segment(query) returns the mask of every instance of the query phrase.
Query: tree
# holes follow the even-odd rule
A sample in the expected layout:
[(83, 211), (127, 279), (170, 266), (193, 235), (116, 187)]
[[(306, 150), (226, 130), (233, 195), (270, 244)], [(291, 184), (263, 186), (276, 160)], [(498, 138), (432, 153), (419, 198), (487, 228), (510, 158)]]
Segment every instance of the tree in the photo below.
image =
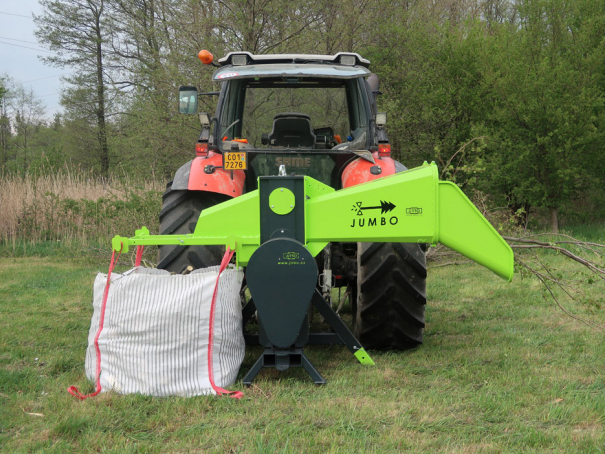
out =
[(44, 111), (44, 106), (41, 100), (36, 97), (32, 89), (27, 89), (20, 84), (15, 84), (10, 102), (14, 115), (13, 127), (15, 131), (14, 144), (22, 158), (22, 166), (24, 173), (29, 168), (30, 160), (34, 157), (30, 155), (31, 141), (34, 135), (43, 123)]
[(489, 88), (493, 100), (490, 124), (492, 135), (490, 160), (491, 189), (507, 195), (511, 204), (519, 206), (535, 206), (547, 208), (550, 213), (552, 231), (558, 232), (558, 211), (564, 203), (576, 197), (590, 185), (590, 171), (586, 167), (587, 163), (594, 162), (602, 148), (603, 134), (601, 130), (605, 106), (603, 92), (597, 83), (602, 76), (602, 62), (604, 57), (602, 47), (583, 46), (586, 18), (581, 11), (582, 1), (568, 2), (564, 0), (526, 0), (518, 3), (518, 22), (511, 25), (503, 25), (494, 29), (485, 69), (485, 83)]
[[(388, 132), (394, 153), (407, 166), (419, 165), (424, 161), (435, 161), (445, 166), (455, 154), (457, 158), (464, 158), (464, 166), (470, 169), (480, 158), (473, 152), (482, 143), (476, 141), (456, 154), (467, 142), (486, 134), (484, 124), (487, 112), (486, 94), (482, 85), (483, 78), (481, 60), (483, 28), (477, 21), (469, 20), (455, 25), (442, 17), (451, 10), (442, 5), (442, 9), (424, 9), (420, 4), (410, 4), (407, 8), (394, 12), (393, 20), (379, 23), (375, 43), (366, 54), (372, 60), (373, 68), (381, 78), (381, 91), (385, 94), (379, 98), (380, 108), (388, 113)], [(456, 174), (456, 182), (462, 185), (470, 178), (469, 172)], [(458, 11), (454, 9), (454, 16), (458, 18)], [(401, 43), (397, 46), (391, 46), (392, 42)]]
[(8, 142), (11, 134), (10, 129), (10, 120), (7, 113), (6, 97), (7, 93), (6, 82), (6, 77), (0, 78), (0, 145), (2, 148), (2, 170), (5, 170), (8, 160)]
[[(44, 62), (57, 67), (73, 67), (78, 75), (66, 79), (74, 88), (63, 95), (63, 104), (68, 112), (83, 112), (88, 116), (94, 116), (94, 129), (91, 123), (91, 130), (96, 138), (96, 146), (91, 150), (84, 150), (99, 160), (101, 175), (108, 177), (110, 157), (107, 134), (107, 69), (104, 59), (105, 47), (111, 33), (111, 24), (107, 14), (106, 0), (41, 0), (43, 15), (33, 17), (37, 26), (36, 35), (39, 40), (49, 45), (51, 50), (56, 52), (55, 56), (45, 57)], [(80, 93), (83, 89), (86, 93), (84, 102), (87, 107), (83, 108), (83, 104), (74, 102), (73, 91)]]
[(3, 80), (0, 119), (0, 142), (2, 149), (2, 170), (27, 171), (32, 162), (36, 157), (36, 144), (35, 137), (44, 122), (45, 109), (44, 104), (34, 93), (32, 89), (25, 88), (22, 84), (5, 75)]
[[(232, 50), (247, 50), (253, 52), (303, 51), (310, 48), (312, 35), (306, 33), (318, 22), (317, 1), (301, 6), (282, 0), (267, 0), (206, 1), (192, 2), (180, 0), (113, 0), (107, 3), (112, 19), (112, 39), (105, 48), (108, 53), (105, 60), (112, 70), (108, 71), (113, 85), (122, 89), (120, 112), (114, 119), (116, 135), (110, 138), (110, 146), (120, 150), (120, 155), (114, 158), (114, 163), (123, 164), (128, 168), (148, 172), (150, 167), (156, 172), (168, 176), (191, 156), (195, 141), (199, 133), (199, 123), (195, 117), (178, 115), (175, 102), (178, 85), (196, 85), (201, 92), (217, 91), (217, 87), (210, 79), (215, 68), (202, 65), (197, 58), (198, 51), (207, 47), (217, 58)], [(200, 110), (214, 113), (217, 98), (202, 97)], [(307, 39), (306, 46), (300, 43)]]

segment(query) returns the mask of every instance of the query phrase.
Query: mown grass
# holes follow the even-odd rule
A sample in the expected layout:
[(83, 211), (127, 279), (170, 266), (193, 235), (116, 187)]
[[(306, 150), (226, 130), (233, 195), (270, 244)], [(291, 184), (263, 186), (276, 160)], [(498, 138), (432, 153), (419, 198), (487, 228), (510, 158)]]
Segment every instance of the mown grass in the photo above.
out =
[[(178, 398), (154, 398), (137, 395), (123, 396), (110, 393), (81, 402), (66, 393), (67, 386), (76, 385), (83, 391), (93, 390), (84, 377), (84, 357), (91, 314), (92, 283), (96, 272), (106, 267), (106, 261), (50, 257), (0, 258), (0, 446), (4, 451), (219, 452), (393, 452), (397, 451), (508, 452), (568, 451), (601, 452), (605, 447), (605, 394), (603, 332), (589, 328), (563, 314), (551, 301), (545, 300), (538, 282), (517, 276), (510, 285), (477, 265), (436, 268), (430, 271), (425, 342), (420, 348), (406, 352), (372, 352), (376, 367), (363, 367), (342, 347), (308, 347), (307, 354), (329, 383), (321, 387), (313, 385), (303, 371), (262, 371), (253, 387), (233, 386), (246, 392), (242, 401), (216, 397)], [(605, 313), (592, 307), (578, 304), (569, 308), (576, 314), (605, 326)], [(260, 350), (249, 348), (241, 373), (249, 370)], [(560, 269), (569, 266), (565, 260), (550, 253), (544, 257)], [(603, 293), (602, 285), (590, 291)]]

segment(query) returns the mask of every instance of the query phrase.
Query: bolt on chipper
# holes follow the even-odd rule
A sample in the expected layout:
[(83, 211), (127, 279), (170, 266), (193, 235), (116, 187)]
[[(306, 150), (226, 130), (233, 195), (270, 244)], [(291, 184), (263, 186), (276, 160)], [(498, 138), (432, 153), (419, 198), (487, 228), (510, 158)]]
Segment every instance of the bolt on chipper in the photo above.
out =
[[(179, 100), (180, 112), (197, 114), (197, 97), (218, 95), (216, 117), (199, 113), (202, 130), (196, 145), (196, 158), (181, 167), (167, 187), (160, 219), (160, 235), (151, 235), (145, 226), (129, 238), (114, 236), (113, 249), (127, 252), (130, 246), (160, 245), (159, 267), (180, 273), (187, 266), (201, 268), (219, 263), (225, 247), (235, 251), (237, 264), (245, 268), (245, 280), (252, 298), (243, 308), (244, 322), (257, 312), (260, 334), (247, 338), (264, 346), (264, 352), (243, 380), (249, 385), (262, 367), (288, 368), (302, 365), (317, 384), (326, 382), (304, 355), (304, 346), (315, 343), (343, 343), (363, 364), (373, 364), (365, 348), (412, 348), (423, 341), (426, 266), (423, 246), (440, 242), (511, 281), (513, 274), (513, 253), (508, 245), (455, 184), (439, 181), (436, 164), (426, 164), (410, 170), (393, 159), (384, 127), (387, 115), (377, 112), (378, 79), (368, 71), (369, 62), (357, 54), (315, 55), (255, 55), (245, 52), (231, 53), (214, 64), (211, 54), (201, 51), (200, 60), (218, 67), (212, 79), (222, 85), (219, 92), (198, 94), (196, 87), (180, 87)], [(331, 308), (330, 295), (332, 287), (348, 287), (353, 315), (352, 331)], [(333, 330), (327, 334), (309, 331), (310, 306), (314, 306)]]

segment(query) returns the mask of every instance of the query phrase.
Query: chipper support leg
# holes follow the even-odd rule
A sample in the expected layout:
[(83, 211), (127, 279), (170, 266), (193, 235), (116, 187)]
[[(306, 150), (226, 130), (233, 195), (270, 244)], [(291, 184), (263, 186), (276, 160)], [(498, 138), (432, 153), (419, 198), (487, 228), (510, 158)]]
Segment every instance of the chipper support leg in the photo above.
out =
[(253, 380), (263, 367), (263, 355), (261, 355), (246, 375), (243, 380), (243, 384), (247, 386), (251, 385)]
[(282, 349), (266, 348), (262, 354), (244, 378), (242, 383), (247, 386), (251, 385), (253, 380), (263, 367), (270, 367), (275, 368), (279, 371), (283, 371), (293, 367), (303, 367), (306, 372), (310, 375), (315, 384), (325, 384), (326, 380), (321, 375), (314, 367), (303, 352), (303, 348)]
[(355, 356), (361, 364), (374, 365), (373, 361), (356, 338), (343, 321), (334, 311), (321, 295), (318, 289), (316, 289), (313, 295), (312, 302), (315, 307), (338, 336), (342, 342)]
[(305, 370), (312, 378), (315, 384), (325, 384), (326, 381), (303, 353), (301, 358), (302, 362), (302, 366)]

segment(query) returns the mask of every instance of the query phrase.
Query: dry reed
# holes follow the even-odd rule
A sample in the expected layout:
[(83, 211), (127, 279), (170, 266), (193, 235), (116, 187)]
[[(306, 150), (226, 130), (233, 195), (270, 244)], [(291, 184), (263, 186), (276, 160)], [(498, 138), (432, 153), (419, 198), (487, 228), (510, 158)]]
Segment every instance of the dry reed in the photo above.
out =
[(57, 172), (39, 175), (27, 174), (25, 176), (7, 175), (0, 176), (0, 242), (22, 240), (33, 242), (49, 240), (74, 240), (87, 241), (112, 235), (116, 228), (129, 228), (122, 234), (129, 234), (131, 229), (140, 227), (136, 222), (147, 225), (151, 228), (156, 227), (158, 214), (161, 207), (161, 192), (164, 188), (164, 183), (156, 180), (137, 181), (127, 176), (105, 180), (94, 178), (87, 174), (66, 167)]

